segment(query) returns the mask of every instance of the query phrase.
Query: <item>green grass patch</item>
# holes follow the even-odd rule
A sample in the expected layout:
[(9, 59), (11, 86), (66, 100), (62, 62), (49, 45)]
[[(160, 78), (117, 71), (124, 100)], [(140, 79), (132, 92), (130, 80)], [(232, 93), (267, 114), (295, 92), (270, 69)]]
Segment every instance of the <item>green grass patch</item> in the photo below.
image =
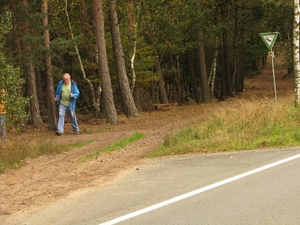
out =
[(35, 158), (42, 155), (53, 155), (58, 154), (63, 152), (67, 152), (75, 148), (79, 148), (89, 144), (93, 142), (93, 140), (80, 141), (69, 144), (60, 144), (54, 143), (52, 139), (42, 138), (33, 139), (29, 140), (31, 141), (25, 140), (21, 140), (18, 142), (10, 143), (12, 142), (7, 142), (1, 143), (0, 150), (0, 173), (5, 171), (7, 169), (18, 169), (23, 165), (24, 159), (29, 158)]
[(269, 103), (264, 105), (259, 104), (256, 106), (252, 105), (247, 109), (237, 109), (233, 108), (228, 111), (213, 115), (209, 121), (199, 122), (195, 125), (189, 127), (182, 130), (172, 137), (166, 137), (163, 144), (152, 152), (146, 155), (146, 157), (153, 157), (177, 154), (181, 154), (201, 152), (205, 152), (227, 151), (277, 147), (290, 146), (298, 146), (300, 142), (299, 122), (300, 116), (299, 108), (295, 107), (291, 104), (289, 105), (283, 104)]
[(80, 162), (84, 162), (90, 159), (96, 158), (97, 157), (101, 154), (119, 150), (136, 141), (144, 137), (145, 135), (145, 134), (137, 132), (135, 132), (131, 137), (124, 139), (121, 140), (116, 142), (111, 145), (108, 146), (101, 149), (96, 152), (89, 154), (85, 156), (80, 157), (79, 160)]

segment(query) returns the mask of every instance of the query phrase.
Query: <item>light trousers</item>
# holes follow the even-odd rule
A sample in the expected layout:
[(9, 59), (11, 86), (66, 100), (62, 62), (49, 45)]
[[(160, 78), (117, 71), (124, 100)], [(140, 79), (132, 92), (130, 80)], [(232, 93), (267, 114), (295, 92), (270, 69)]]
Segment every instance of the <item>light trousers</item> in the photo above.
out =
[(60, 104), (58, 109), (59, 113), (58, 123), (57, 128), (59, 132), (64, 133), (64, 129), (65, 117), (66, 111), (69, 115), (71, 120), (72, 126), (74, 132), (79, 132), (79, 127), (77, 121), (76, 115), (75, 114), (75, 110), (71, 111), (69, 106), (66, 106), (62, 104)]

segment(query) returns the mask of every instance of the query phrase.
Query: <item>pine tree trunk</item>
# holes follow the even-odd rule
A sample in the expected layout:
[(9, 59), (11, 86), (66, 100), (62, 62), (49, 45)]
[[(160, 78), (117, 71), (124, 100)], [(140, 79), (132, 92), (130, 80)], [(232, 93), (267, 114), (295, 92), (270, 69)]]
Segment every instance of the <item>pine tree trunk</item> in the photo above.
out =
[[(93, 44), (89, 44), (90, 40), (92, 39), (92, 33), (90, 28), (91, 26), (91, 21), (89, 20), (86, 3), (85, 4), (85, 0), (80, 0), (79, 5), (80, 3), (80, 9), (81, 15), (80, 20), (81, 18), (81, 25), (83, 33), (84, 38), (88, 43), (85, 43), (84, 48), (84, 49), (87, 59), (90, 63), (94, 63), (95, 62), (94, 51), (94, 46)], [(94, 68), (87, 68), (86, 70), (88, 75), (92, 75), (96, 74), (96, 72)]]
[[(100, 112), (100, 97), (101, 89), (99, 86), (97, 92), (95, 93), (93, 85), (91, 81), (86, 75), (82, 60), (81, 59), (81, 58), (78, 47), (75, 41), (75, 37), (74, 36), (68, 11), (68, 2), (69, 1), (65, 0), (65, 11), (67, 18), (69, 28), (72, 40), (74, 41), (74, 45), (77, 56), (79, 63), (83, 76), (84, 80), (88, 83), (90, 89), (90, 93), (93, 104), (93, 106), (96, 118), (98, 115), (99, 110)], [(73, 74), (73, 70), (71, 73)]]
[[(56, 122), (57, 118), (56, 113), (56, 105), (54, 101), (53, 100), (54, 92), (54, 88), (52, 72), (52, 66), (51, 59), (50, 55), (46, 53), (44, 57), (45, 59), (45, 83), (46, 95), (45, 93), (46, 99), (47, 115), (49, 127), (50, 130), (55, 130), (56, 128)], [(49, 30), (47, 29), (48, 23), (47, 9), (48, 10), (47, 4), (47, 0), (44, 0), (41, 7), (41, 12), (46, 16), (42, 18), (42, 23), (45, 29), (44, 30), (44, 43), (47, 50), (50, 51), (50, 43)]]
[(136, 107), (130, 87), (127, 75), (124, 56), (123, 47), (121, 41), (121, 34), (120, 34), (118, 18), (116, 8), (115, 0), (109, 0), (108, 2), (109, 14), (109, 21), (111, 30), (113, 45), (115, 61), (117, 73), (119, 87), (123, 104), (124, 112), (125, 110), (125, 115), (128, 117), (138, 117), (139, 115), (138, 111)]
[(35, 68), (34, 71), (35, 71), (36, 83), (37, 90), (37, 94), (39, 105), (41, 116), (42, 117), (46, 117), (47, 110), (46, 109), (44, 94), (44, 91), (42, 81), (41, 72), (39, 68)]
[(86, 77), (85, 81), (89, 84), (90, 88), (91, 89), (87, 89), (81, 90), (81, 95), (82, 97), (87, 96), (87, 103), (86, 103), (88, 106), (92, 104), (94, 109), (94, 114), (96, 118), (101, 116), (100, 115), (100, 96), (102, 91), (101, 88), (100, 82), (92, 81), (96, 76), (98, 72), (95, 67), (90, 65), (92, 65), (97, 63), (97, 62), (94, 51), (95, 51), (95, 47), (93, 43), (90, 42), (93, 38), (93, 33), (91, 29), (91, 24), (92, 24), (87, 7), (85, 0), (80, 0), (79, 5), (80, 3), (81, 18), (80, 16), (81, 21), (81, 25), (83, 33), (84, 39), (86, 40), (83, 46), (84, 56), (85, 54), (88, 61), (88, 64), (86, 64)]
[(140, 111), (142, 110), (141, 101), (140, 89), (139, 85), (140, 87), (139, 83), (136, 83), (136, 84), (133, 91), (133, 95), (137, 109)]
[[(232, 82), (230, 70), (229, 65), (228, 47), (228, 43), (227, 32), (224, 28), (222, 37), (223, 41), (223, 46), (224, 62), (223, 67), (225, 74), (226, 83), (227, 95), (231, 97), (233, 96), (232, 89)], [(225, 97), (227, 97), (226, 95)]]
[(151, 31), (150, 34), (150, 40), (153, 47), (154, 54), (155, 66), (156, 72), (159, 77), (158, 88), (158, 92), (160, 103), (164, 104), (167, 103), (168, 103), (168, 99), (166, 89), (164, 80), (162, 72), (159, 58), (157, 49), (156, 49), (154, 45), (155, 45), (154, 37), (151, 35)]
[(155, 56), (155, 64), (157, 73), (159, 76), (159, 84), (158, 88), (159, 94), (159, 98), (161, 103), (164, 104), (168, 103), (168, 99), (166, 91), (165, 84), (163, 77), (161, 68), (159, 58), (158, 56)]
[(227, 95), (228, 96), (227, 92), (226, 83), (226, 78), (225, 67), (224, 63), (225, 65), (224, 53), (224, 49), (222, 45), (221, 49), (220, 54), (221, 52), (220, 56), (221, 72), (220, 82), (221, 84), (221, 92), (220, 99), (222, 100), (226, 99)]
[[(210, 96), (208, 83), (205, 56), (205, 52), (203, 36), (203, 31), (204, 30), (200, 29), (197, 34), (199, 45), (199, 53), (198, 51), (199, 56), (198, 59), (199, 57), (200, 76), (201, 84), (202, 96), (202, 100), (205, 104), (206, 103), (210, 102), (211, 98)], [(201, 1), (198, 1), (198, 10), (201, 11), (202, 11), (202, 6)]]
[[(31, 47), (28, 43), (24, 43), (23, 45), (24, 49), (23, 53), (27, 54), (27, 57), (25, 63), (24, 61), (24, 66), (26, 71), (27, 77), (27, 87), (28, 95), (30, 96), (29, 105), (30, 112), (30, 116), (32, 123), (33, 126), (37, 128), (42, 127), (43, 123), (42, 124), (42, 119), (40, 114), (40, 110), (38, 100), (37, 93), (36, 80), (34, 68), (32, 60), (31, 51)], [(23, 30), (25, 35), (29, 35), (28, 22), (25, 18), (23, 25)], [(22, 0), (22, 4), (24, 5), (24, 9), (25, 9), (24, 13), (27, 17), (28, 16), (28, 12), (26, 11), (26, 7), (28, 4), (27, 0)]]
[(191, 79), (190, 84), (193, 92), (194, 98), (197, 104), (201, 103), (200, 102), (200, 95), (198, 90), (197, 81), (194, 69), (192, 60), (191, 51), (186, 51), (187, 64), (188, 72), (189, 70), (189, 75)]
[(241, 33), (239, 27), (237, 15), (238, 7), (236, 1), (235, 2), (234, 15), (235, 27), (234, 34), (235, 52), (235, 87), (236, 93), (239, 93), (243, 91), (244, 87), (244, 81), (243, 76), (241, 72)]
[(106, 117), (106, 121), (110, 123), (114, 124), (118, 123), (117, 114), (113, 97), (113, 93), (111, 83), (109, 70), (108, 65), (107, 55), (105, 42), (104, 23), (104, 19), (102, 7), (102, 0), (93, 0), (93, 11), (95, 24), (96, 38), (98, 54), (100, 77), (102, 88), (103, 99)]
[(29, 99), (30, 106), (29, 104), (30, 109), (30, 113), (32, 124), (35, 128), (43, 127), (41, 126), (43, 125), (42, 120), (40, 114), (40, 110), (37, 96), (36, 81), (35, 75), (34, 68), (30, 59), (29, 60), (26, 65), (27, 81), (28, 94), (30, 97), (30, 101)]

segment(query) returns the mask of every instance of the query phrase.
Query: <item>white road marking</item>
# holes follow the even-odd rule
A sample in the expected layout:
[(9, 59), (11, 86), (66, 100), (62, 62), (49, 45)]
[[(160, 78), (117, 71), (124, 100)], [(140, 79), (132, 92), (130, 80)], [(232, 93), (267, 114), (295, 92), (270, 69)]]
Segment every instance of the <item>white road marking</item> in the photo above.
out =
[(271, 168), (290, 161), (300, 158), (300, 154), (297, 154), (297, 155), (278, 161), (258, 168), (241, 174), (224, 180), (218, 182), (201, 188), (187, 193), (173, 198), (154, 205), (145, 208), (131, 213), (117, 218), (106, 222), (99, 225), (112, 225), (126, 220), (143, 214), (157, 209), (176, 202), (193, 196), (220, 186), (237, 180), (254, 174)]

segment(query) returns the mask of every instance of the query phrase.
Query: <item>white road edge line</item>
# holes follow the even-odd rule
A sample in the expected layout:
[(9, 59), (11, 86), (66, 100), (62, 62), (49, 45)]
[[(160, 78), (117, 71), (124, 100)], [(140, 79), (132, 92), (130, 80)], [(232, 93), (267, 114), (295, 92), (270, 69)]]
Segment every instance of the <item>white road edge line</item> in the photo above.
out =
[(290, 161), (300, 158), (300, 154), (297, 154), (297, 155), (278, 161), (258, 168), (241, 174), (224, 180), (218, 182), (201, 188), (187, 193), (173, 198), (154, 205), (145, 208), (131, 213), (103, 223), (99, 224), (100, 225), (112, 225), (126, 220), (140, 215), (157, 209), (176, 202), (190, 197), (198, 194), (212, 189), (220, 186), (237, 180), (254, 174), (271, 168)]

